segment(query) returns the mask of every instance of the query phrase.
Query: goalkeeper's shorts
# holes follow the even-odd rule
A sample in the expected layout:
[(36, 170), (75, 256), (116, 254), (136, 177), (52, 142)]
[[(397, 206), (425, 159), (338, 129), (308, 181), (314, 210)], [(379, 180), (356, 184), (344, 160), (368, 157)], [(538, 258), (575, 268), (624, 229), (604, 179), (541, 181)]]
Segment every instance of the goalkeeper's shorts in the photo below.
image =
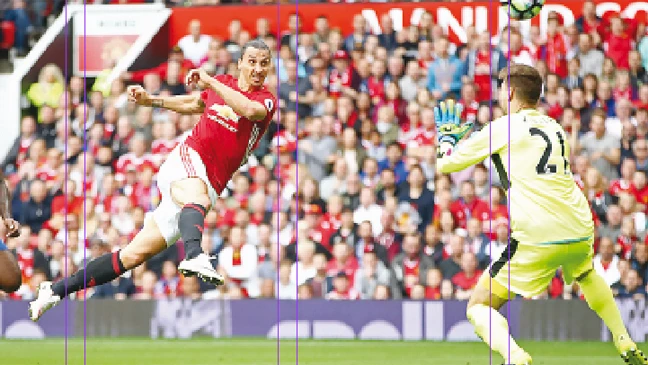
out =
[(574, 281), (593, 269), (593, 238), (578, 242), (566, 244), (524, 244), (513, 239), (497, 261), (494, 261), (484, 275), (489, 275), (498, 285), (489, 285), (489, 280), (480, 280), (481, 284), (492, 290), (494, 294), (504, 299), (508, 298), (508, 291), (529, 298), (539, 295), (546, 291), (557, 270), (561, 268), (565, 282), (568, 286)]

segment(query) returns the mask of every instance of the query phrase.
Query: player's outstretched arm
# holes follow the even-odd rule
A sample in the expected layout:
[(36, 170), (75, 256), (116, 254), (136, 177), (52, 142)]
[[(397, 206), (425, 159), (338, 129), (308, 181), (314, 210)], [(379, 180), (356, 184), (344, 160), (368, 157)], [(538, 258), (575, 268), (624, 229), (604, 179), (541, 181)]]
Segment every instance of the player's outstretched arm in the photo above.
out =
[(251, 121), (260, 121), (266, 118), (268, 112), (266, 108), (262, 103), (250, 99), (241, 93), (233, 89), (210, 76), (202, 69), (197, 69), (189, 72), (187, 79), (187, 84), (196, 84), (201, 87), (209, 88), (216, 92), (221, 97), (225, 103), (233, 109), (238, 115), (242, 116)]
[(138, 105), (168, 109), (183, 114), (202, 114), (205, 106), (199, 95), (185, 95), (164, 97), (162, 96), (151, 96), (140, 86), (129, 86), (128, 91), (129, 101), (136, 103)]

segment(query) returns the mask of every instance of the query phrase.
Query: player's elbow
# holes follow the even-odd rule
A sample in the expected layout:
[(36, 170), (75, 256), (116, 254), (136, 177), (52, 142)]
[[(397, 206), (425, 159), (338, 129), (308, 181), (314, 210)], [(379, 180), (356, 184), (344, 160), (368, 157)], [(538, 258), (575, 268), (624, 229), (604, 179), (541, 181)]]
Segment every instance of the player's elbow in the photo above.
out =
[(248, 120), (253, 121), (259, 121), (263, 120), (266, 116), (267, 112), (266, 110), (261, 104), (257, 103), (253, 103), (250, 105), (246, 106), (245, 110), (244, 111), (244, 115)]

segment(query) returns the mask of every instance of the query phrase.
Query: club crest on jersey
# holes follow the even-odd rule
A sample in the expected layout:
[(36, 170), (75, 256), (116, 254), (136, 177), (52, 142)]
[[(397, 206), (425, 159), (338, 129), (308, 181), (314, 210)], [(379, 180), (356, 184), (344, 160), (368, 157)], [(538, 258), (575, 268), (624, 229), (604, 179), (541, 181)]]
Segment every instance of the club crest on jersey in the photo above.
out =
[(235, 133), (239, 130), (236, 127), (239, 121), (239, 116), (230, 106), (224, 105), (214, 104), (208, 109), (213, 113), (208, 113), (208, 118), (213, 121), (218, 123), (230, 131)]
[(274, 103), (273, 103), (272, 99), (266, 99), (265, 98), (264, 103), (266, 107), (269, 111), (273, 110)]

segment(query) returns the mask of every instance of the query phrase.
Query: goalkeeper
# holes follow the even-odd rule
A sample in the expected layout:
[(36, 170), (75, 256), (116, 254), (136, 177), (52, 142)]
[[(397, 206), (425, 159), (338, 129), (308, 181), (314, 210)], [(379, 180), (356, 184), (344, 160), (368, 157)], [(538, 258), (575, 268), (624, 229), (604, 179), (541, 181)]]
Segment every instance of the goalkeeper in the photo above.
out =
[(490, 156), (508, 196), (510, 207), (511, 226), (510, 242), (500, 258), (492, 264), (480, 279), (468, 303), (467, 316), (479, 336), (494, 350), (503, 356), (507, 365), (531, 365), (532, 357), (510, 337), (507, 320), (497, 311), (505, 304), (512, 293), (531, 298), (545, 291), (560, 266), (566, 283), (578, 282), (589, 306), (601, 317), (612, 333), (615, 346), (627, 364), (648, 365), (648, 361), (629, 336), (608, 285), (593, 269), (593, 242), (594, 226), (588, 202), (574, 181), (569, 164), (569, 148), (564, 130), (556, 121), (539, 113), (536, 107), (541, 94), (542, 80), (536, 69), (518, 64), (500, 72), (499, 105), (508, 111), (506, 115), (492, 122), (456, 148), (456, 144), (468, 133), (473, 124), (460, 124), (462, 105), (449, 101), (434, 109), (438, 132), (437, 170), (442, 173), (458, 172)]

